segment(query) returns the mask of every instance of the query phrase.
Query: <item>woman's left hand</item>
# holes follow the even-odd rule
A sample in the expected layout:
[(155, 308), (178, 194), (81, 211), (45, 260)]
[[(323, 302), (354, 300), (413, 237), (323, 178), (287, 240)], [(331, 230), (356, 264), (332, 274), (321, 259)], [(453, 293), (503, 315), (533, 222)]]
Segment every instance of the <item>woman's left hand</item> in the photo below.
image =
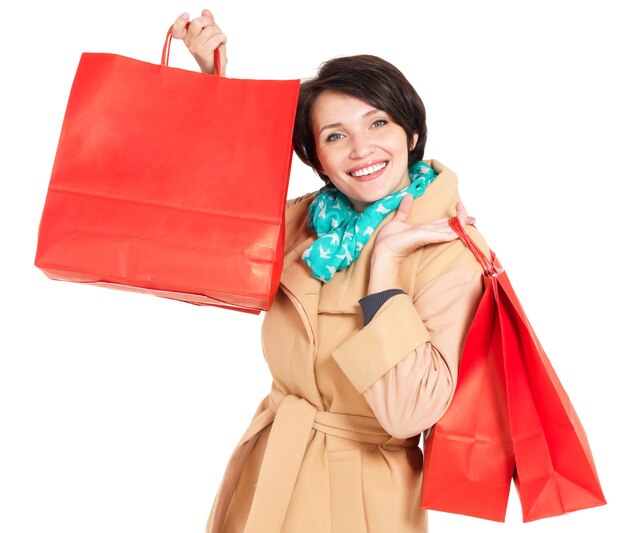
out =
[[(451, 241), (459, 237), (449, 224), (449, 217), (442, 218), (429, 222), (416, 225), (412, 225), (406, 222), (409, 216), (414, 199), (411, 194), (407, 194), (403, 198), (393, 218), (381, 228), (377, 235), (373, 250), (372, 260), (390, 262), (398, 264), (415, 250), (428, 244)], [(475, 219), (469, 216), (462, 202), (458, 201), (456, 205), (457, 216), (462, 225), (475, 223)]]

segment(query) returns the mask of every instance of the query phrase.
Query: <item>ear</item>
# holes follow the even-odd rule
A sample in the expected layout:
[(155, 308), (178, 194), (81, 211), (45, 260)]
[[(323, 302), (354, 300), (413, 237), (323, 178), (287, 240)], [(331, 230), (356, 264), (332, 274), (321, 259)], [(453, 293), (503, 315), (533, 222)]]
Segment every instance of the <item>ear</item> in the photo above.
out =
[(413, 134), (413, 137), (411, 145), (410, 143), (409, 151), (413, 150), (415, 147), (419, 136), (417, 132)]

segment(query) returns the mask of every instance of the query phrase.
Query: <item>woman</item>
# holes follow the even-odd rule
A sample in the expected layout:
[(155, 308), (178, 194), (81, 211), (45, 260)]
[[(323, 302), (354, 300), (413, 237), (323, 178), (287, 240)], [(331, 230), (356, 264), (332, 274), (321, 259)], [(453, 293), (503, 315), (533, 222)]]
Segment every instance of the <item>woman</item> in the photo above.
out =
[[(481, 267), (447, 222), (455, 214), (464, 225), (473, 223), (459, 200), (456, 175), (436, 160), (422, 161), (426, 137), (425, 111), (419, 96), (397, 68), (374, 56), (353, 56), (325, 62), (316, 78), (301, 84), (293, 141), (298, 157), (317, 172), (326, 186), (287, 203), (284, 268), (280, 288), (262, 326), (263, 350), (273, 378), (271, 393), (262, 401), (250, 425), (232, 455), (207, 523), (207, 533), (403, 532), (427, 532), (426, 512), (419, 507), (423, 458), (418, 446), (420, 434), (436, 423), (448, 407), (454, 391), (462, 345), (482, 293)], [(204, 73), (214, 73), (213, 50), (219, 46), (223, 66), (226, 62), (225, 38), (208, 9), (190, 23), (186, 14), (176, 20), (172, 36), (182, 38)], [(489, 248), (474, 227), (465, 228), (486, 253)]]

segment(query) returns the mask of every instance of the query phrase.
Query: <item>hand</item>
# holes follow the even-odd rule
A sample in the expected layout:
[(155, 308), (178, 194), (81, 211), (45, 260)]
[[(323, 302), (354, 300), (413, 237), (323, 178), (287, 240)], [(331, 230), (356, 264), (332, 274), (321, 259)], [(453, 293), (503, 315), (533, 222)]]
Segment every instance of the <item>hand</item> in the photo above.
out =
[(182, 39), (203, 73), (215, 74), (214, 53), (215, 48), (219, 49), (221, 65), (221, 70), (220, 75), (224, 75), (227, 62), (226, 49), (226, 37), (215, 23), (213, 15), (208, 9), (204, 9), (201, 16), (193, 19), (189, 22), (189, 15), (185, 12), (177, 18), (173, 25), (172, 32), (172, 38)]
[[(431, 222), (413, 225), (407, 223), (414, 199), (411, 194), (407, 194), (403, 198), (393, 218), (383, 226), (377, 235), (373, 250), (372, 261), (377, 260), (385, 262), (391, 261), (398, 264), (406, 257), (417, 249), (431, 243), (447, 242), (459, 237), (449, 224), (449, 217), (441, 218)], [(462, 225), (475, 223), (475, 217), (469, 217), (462, 202), (458, 201), (456, 205), (456, 213)]]

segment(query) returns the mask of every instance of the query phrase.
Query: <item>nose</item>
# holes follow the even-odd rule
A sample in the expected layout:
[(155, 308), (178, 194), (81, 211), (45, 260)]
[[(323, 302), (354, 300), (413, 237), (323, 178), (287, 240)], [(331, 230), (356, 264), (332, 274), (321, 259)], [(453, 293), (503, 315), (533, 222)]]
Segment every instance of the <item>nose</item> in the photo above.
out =
[(352, 141), (351, 152), (350, 157), (353, 159), (362, 159), (370, 155), (374, 151), (374, 147), (372, 145), (365, 136), (359, 135), (355, 135), (351, 137)]

